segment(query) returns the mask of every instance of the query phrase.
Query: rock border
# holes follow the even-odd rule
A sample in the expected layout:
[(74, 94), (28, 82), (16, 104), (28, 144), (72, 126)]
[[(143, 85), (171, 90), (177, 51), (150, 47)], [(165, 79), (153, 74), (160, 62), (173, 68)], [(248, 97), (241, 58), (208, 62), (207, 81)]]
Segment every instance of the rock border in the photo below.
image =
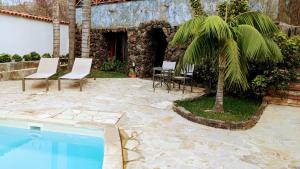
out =
[[(249, 119), (245, 121), (239, 122), (230, 122), (219, 120), (209, 119), (197, 116), (191, 112), (187, 110), (183, 107), (179, 106), (174, 102), (173, 109), (175, 112), (184, 118), (188, 120), (193, 122), (211, 127), (223, 129), (234, 130), (246, 130), (250, 129), (256, 125), (264, 111), (267, 105), (268, 105), (267, 102), (263, 101), (262, 103), (255, 114)], [(199, 97), (191, 99), (186, 99), (192, 101), (196, 99), (199, 99)]]

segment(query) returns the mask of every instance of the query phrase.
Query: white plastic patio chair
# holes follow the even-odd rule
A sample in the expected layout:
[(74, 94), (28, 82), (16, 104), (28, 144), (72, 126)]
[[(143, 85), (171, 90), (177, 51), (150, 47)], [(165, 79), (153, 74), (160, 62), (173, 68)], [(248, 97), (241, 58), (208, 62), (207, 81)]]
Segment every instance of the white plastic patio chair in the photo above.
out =
[(80, 82), (80, 91), (82, 91), (82, 87), (83, 79), (87, 77), (90, 73), (92, 64), (92, 59), (88, 58), (76, 58), (71, 72), (63, 76), (58, 78), (58, 90), (61, 90), (61, 80), (65, 79), (66, 80), (79, 80)]
[(50, 90), (49, 89), (49, 78), (55, 74), (56, 74), (58, 66), (59, 60), (59, 58), (41, 58), (37, 71), (37, 72), (33, 74), (23, 78), (22, 81), (22, 88), (24, 92), (25, 90), (25, 80), (34, 80), (45, 79), (46, 81), (46, 91)]

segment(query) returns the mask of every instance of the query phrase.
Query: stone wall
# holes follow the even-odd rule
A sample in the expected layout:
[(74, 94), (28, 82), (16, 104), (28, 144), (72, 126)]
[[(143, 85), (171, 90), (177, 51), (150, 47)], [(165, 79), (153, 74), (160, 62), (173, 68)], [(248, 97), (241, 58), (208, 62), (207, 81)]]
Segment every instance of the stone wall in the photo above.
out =
[[(170, 43), (175, 34), (178, 27), (173, 27), (168, 23), (164, 21), (150, 21), (152, 22), (142, 23), (137, 27), (135, 28), (103, 29), (91, 29), (91, 47), (90, 54), (93, 59), (94, 57), (93, 68), (95, 69), (99, 69), (104, 61), (108, 58), (108, 50), (107, 41), (105, 37), (104, 33), (111, 32), (127, 32), (128, 38), (128, 69), (132, 64), (133, 62), (142, 69), (140, 74), (143, 76), (150, 76), (153, 65), (154, 59), (155, 54), (153, 53), (156, 49), (153, 48), (150, 33), (152, 29), (161, 29), (165, 35), (168, 45), (165, 52), (165, 56), (162, 60), (177, 61), (179, 57), (183, 55), (184, 49), (177, 46), (170, 45)], [(76, 32), (76, 57), (81, 55), (81, 32), (79, 27)]]
[[(103, 62), (107, 59), (108, 55), (107, 50), (107, 44), (104, 36), (103, 35), (103, 30), (96, 29), (92, 29), (91, 31), (91, 35), (90, 42), (91, 40), (90, 49), (90, 57), (93, 58), (93, 69), (99, 69)], [(82, 29), (78, 28), (76, 30), (76, 41), (75, 56), (77, 57), (81, 57), (81, 30)]]
[(16, 62), (4, 63), (0, 63), (0, 81), (13, 80), (19, 80), (26, 76), (27, 76), (36, 72), (39, 62), (40, 61), (26, 61), (22, 62)]
[[(105, 29), (109, 28), (112, 29), (119, 28), (123, 28), (138, 27), (142, 23), (149, 22), (155, 20), (165, 20), (173, 26), (178, 25), (190, 19), (192, 16), (191, 8), (189, 4), (189, 0), (139, 0), (137, 1), (132, 1), (121, 3), (105, 4), (94, 6), (92, 8), (92, 27), (95, 29)], [(76, 16), (77, 24), (81, 26), (82, 14), (82, 9), (77, 7)]]
[(279, 6), (278, 21), (284, 22), (291, 25), (296, 25), (300, 26), (300, 1), (298, 0), (279, 0)]
[[(177, 26), (188, 20), (192, 18), (192, 10), (190, 6), (189, 0), (140, 0), (136, 1), (132, 1), (120, 3), (108, 4), (97, 5), (92, 7), (92, 29), (106, 29), (125, 28), (138, 27), (140, 23), (150, 22), (154, 20), (163, 20), (167, 22), (172, 26)], [(293, 20), (295, 15), (299, 16), (299, 0), (249, 0), (249, 3), (252, 9), (257, 11), (261, 11), (269, 15), (272, 19), (280, 21), (283, 17), (283, 13), (287, 13), (288, 18)], [(210, 14), (216, 13), (217, 4), (225, 0), (201, 0), (204, 11)], [(82, 9), (77, 7), (76, 16), (77, 24), (81, 26), (82, 14)], [(286, 6), (282, 4), (288, 4)]]
[(169, 44), (166, 50), (166, 52), (164, 60), (175, 61), (177, 61), (179, 57), (183, 52), (182, 50), (177, 47), (175, 47), (171, 46), (169, 42), (171, 41), (177, 29), (176, 27), (173, 27), (168, 23), (164, 21), (150, 21), (152, 22), (144, 23), (140, 24), (139, 27), (132, 29), (128, 29), (128, 50), (129, 66), (132, 62), (136, 63), (137, 66), (142, 67), (142, 76), (149, 76), (153, 67), (154, 55), (156, 54), (152, 53), (156, 50), (151, 47), (152, 44), (151, 39), (149, 32), (154, 28), (155, 29), (161, 29), (164, 33), (166, 37), (166, 40)]

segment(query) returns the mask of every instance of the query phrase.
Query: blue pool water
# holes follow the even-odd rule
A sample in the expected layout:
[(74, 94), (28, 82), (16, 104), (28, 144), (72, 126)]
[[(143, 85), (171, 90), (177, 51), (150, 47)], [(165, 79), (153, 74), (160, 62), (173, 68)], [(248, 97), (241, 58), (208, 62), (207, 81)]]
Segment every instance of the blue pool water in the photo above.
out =
[(104, 148), (103, 138), (61, 133), (14, 128), (0, 127), (0, 169), (102, 169), (102, 165), (104, 152), (103, 148)]

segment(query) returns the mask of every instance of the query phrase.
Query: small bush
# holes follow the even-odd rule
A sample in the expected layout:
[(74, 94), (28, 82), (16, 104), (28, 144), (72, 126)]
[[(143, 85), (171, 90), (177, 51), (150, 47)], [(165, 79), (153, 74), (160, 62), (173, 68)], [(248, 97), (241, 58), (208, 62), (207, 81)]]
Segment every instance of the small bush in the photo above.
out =
[(60, 58), (60, 63), (63, 64), (68, 64), (69, 55), (67, 54), (65, 55), (61, 55)]
[(111, 59), (106, 61), (102, 64), (101, 69), (103, 71), (112, 71), (123, 72), (125, 67), (124, 63), (120, 62), (122, 61), (115, 60), (111, 60)]
[(29, 54), (27, 54), (23, 56), (23, 59), (26, 61), (31, 61), (32, 59), (31, 55)]
[(16, 62), (21, 62), (23, 59), (20, 55), (16, 54), (15, 53), (12, 57), (12, 59)]
[(48, 53), (46, 53), (42, 55), (42, 58), (51, 58), (51, 55)]
[(32, 62), (33, 61), (40, 60), (41, 57), (39, 56), (41, 55), (36, 52), (32, 52), (30, 53), (31, 57)]
[(257, 75), (256, 78), (254, 78), (251, 84), (251, 86), (253, 90), (256, 95), (261, 97), (266, 95), (266, 91), (268, 86), (268, 80), (266, 76), (262, 75)]
[(2, 63), (11, 62), (12, 60), (11, 61), (11, 56), (7, 54), (1, 54), (0, 57), (0, 63)]

